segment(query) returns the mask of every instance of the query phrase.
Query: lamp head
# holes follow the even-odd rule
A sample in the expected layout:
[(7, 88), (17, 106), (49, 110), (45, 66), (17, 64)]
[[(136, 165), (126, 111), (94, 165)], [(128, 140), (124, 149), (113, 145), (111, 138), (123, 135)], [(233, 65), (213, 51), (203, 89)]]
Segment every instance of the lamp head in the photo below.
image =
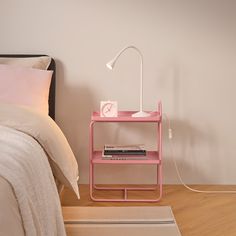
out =
[(116, 60), (114, 59), (110, 61), (106, 64), (107, 68), (109, 68), (111, 70), (114, 68)]

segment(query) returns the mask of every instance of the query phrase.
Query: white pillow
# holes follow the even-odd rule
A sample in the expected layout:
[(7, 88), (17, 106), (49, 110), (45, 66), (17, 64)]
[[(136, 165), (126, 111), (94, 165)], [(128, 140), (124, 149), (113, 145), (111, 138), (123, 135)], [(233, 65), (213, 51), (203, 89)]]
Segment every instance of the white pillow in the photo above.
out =
[(27, 106), (38, 111), (48, 114), (48, 100), (50, 84), (53, 71), (35, 69), (31, 68), (0, 64), (0, 102), (3, 103)]
[(0, 57), (0, 64), (16, 65), (19, 66), (30, 67), (32, 68), (45, 70), (48, 69), (49, 66), (51, 62), (51, 57), (47, 56), (42, 56), (38, 57), (23, 57), (19, 58), (11, 57)]

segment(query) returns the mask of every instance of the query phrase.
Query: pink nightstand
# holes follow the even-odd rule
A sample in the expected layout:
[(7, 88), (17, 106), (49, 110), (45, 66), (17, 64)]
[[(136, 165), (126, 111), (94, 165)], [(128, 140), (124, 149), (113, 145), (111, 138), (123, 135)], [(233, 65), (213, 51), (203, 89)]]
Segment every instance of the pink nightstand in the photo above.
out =
[[(89, 181), (90, 187), (90, 195), (91, 199), (95, 201), (128, 202), (156, 202), (160, 200), (162, 195), (162, 132), (162, 105), (159, 101), (157, 111), (149, 113), (152, 114), (148, 117), (134, 117), (130, 116), (136, 111), (118, 111), (118, 117), (100, 117), (100, 112), (93, 112), (91, 117), (90, 128), (89, 153), (90, 171), (89, 175), (90, 179)], [(94, 124), (97, 122), (151, 122), (157, 124), (157, 151), (147, 151), (147, 159), (141, 160), (104, 160), (102, 157), (102, 150), (98, 151), (94, 149)], [(157, 183), (152, 187), (145, 187), (145, 185), (142, 187), (117, 187), (119, 188), (100, 187), (96, 186), (94, 182), (94, 165), (98, 164), (132, 164), (155, 165), (157, 166)], [(124, 191), (124, 198), (118, 199), (96, 198), (93, 193), (94, 189), (99, 190), (110, 190), (114, 191), (115, 190)], [(128, 198), (128, 192), (133, 190), (146, 191), (154, 191), (158, 190), (158, 196), (153, 199), (132, 199)]]

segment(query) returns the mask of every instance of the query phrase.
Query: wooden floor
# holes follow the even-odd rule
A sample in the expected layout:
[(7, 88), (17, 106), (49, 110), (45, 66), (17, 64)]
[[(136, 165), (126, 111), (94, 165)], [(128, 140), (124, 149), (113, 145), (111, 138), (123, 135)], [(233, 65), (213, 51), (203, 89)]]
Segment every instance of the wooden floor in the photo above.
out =
[[(236, 194), (215, 194), (195, 193), (186, 189), (181, 185), (167, 185), (163, 186), (163, 197), (161, 201), (157, 203), (124, 203), (94, 202), (90, 200), (89, 193), (89, 185), (80, 185), (80, 191), (81, 199), (77, 200), (74, 194), (67, 189), (63, 191), (61, 199), (62, 201), (62, 206), (164, 206), (168, 205), (172, 207), (177, 223), (181, 232), (182, 236), (236, 236)], [(193, 186), (194, 187), (203, 190), (236, 190), (236, 186), (211, 186), (203, 185)], [(122, 193), (111, 192), (105, 194), (109, 194), (109, 197), (116, 197)], [(142, 193), (134, 193), (134, 197), (139, 197)], [(148, 195), (152, 198), (152, 194)]]

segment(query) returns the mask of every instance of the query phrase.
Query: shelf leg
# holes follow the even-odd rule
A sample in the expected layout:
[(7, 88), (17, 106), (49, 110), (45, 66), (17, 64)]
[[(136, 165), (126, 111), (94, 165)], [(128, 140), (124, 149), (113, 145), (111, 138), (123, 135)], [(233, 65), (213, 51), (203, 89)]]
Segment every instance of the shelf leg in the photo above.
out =
[(89, 179), (90, 191), (90, 195), (91, 199), (94, 199), (93, 195), (94, 179), (94, 170), (92, 162), (92, 158), (94, 146), (94, 141), (92, 140), (94, 140), (93, 136), (94, 122), (92, 122), (94, 121), (90, 122), (89, 133)]
[(126, 201), (128, 197), (127, 188), (124, 188), (124, 200)]

